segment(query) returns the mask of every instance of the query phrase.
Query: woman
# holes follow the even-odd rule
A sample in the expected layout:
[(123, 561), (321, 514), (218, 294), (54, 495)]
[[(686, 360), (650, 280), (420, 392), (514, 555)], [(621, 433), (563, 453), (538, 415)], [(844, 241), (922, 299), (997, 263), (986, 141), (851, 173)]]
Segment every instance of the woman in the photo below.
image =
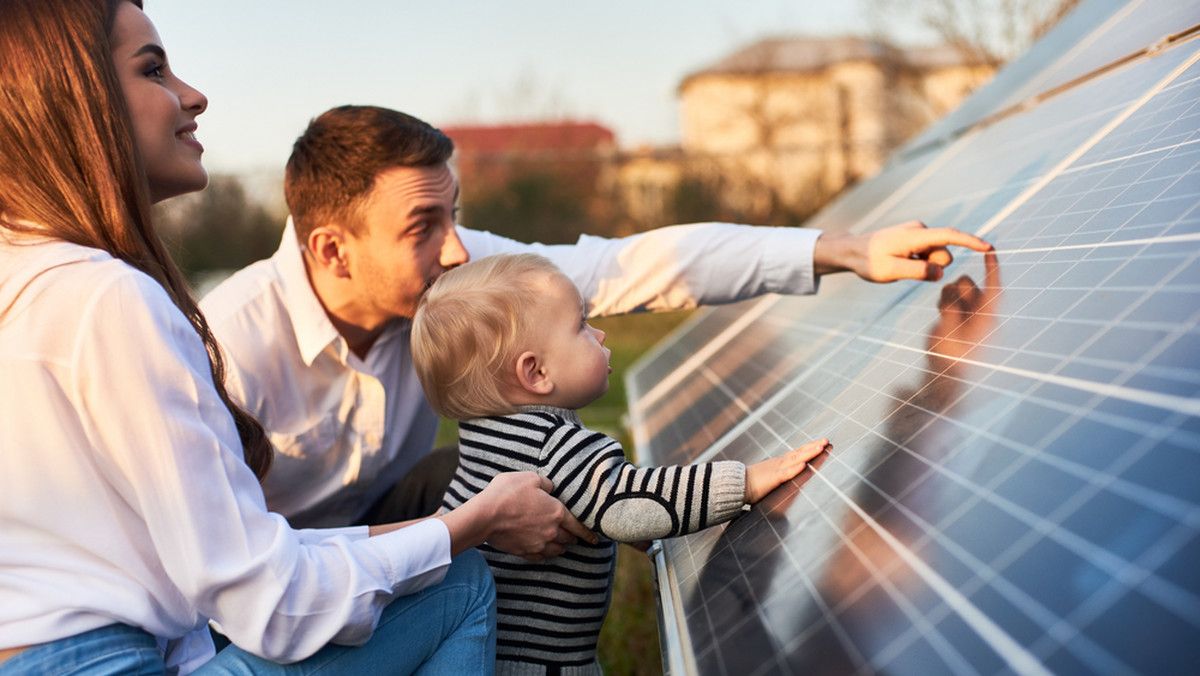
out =
[[(292, 673), (274, 662), (297, 662), (308, 673), (370, 673), (375, 671), (489, 672), (494, 648), (494, 593), (486, 568), (469, 549), (489, 539), (531, 558), (560, 552), (562, 511), (537, 477), (517, 476), (496, 484), (487, 500), (420, 523), (333, 531), (294, 531), (282, 517), (267, 512), (257, 481), (266, 471), (271, 453), (260, 426), (225, 396), (220, 356), (202, 315), (150, 224), (150, 202), (203, 188), (207, 181), (195, 132), (207, 100), (173, 75), (156, 32), (137, 0), (0, 0), (0, 424), (0, 674), (39, 674), (70, 666), (82, 673), (149, 673), (233, 670)], [(236, 645), (215, 656), (207, 625), (210, 617)]]

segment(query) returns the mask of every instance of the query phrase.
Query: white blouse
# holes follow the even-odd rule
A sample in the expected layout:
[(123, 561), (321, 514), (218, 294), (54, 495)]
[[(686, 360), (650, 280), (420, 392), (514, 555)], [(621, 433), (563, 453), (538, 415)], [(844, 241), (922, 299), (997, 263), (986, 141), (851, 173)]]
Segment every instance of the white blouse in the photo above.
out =
[(451, 560), (449, 534), (440, 519), (368, 539), (366, 528), (296, 532), (280, 515), (268, 512), (257, 480), (244, 463), (235, 424), (214, 389), (204, 345), (181, 312), (154, 280), (103, 252), (55, 240), (0, 235), (0, 565), (0, 649), (55, 640), (117, 622), (145, 628), (167, 651), (168, 662), (187, 674), (214, 654), (205, 624), (212, 617), (239, 646), (273, 660), (290, 661), (306, 657), (330, 641), (355, 645), (367, 640), (388, 600), (441, 581)]

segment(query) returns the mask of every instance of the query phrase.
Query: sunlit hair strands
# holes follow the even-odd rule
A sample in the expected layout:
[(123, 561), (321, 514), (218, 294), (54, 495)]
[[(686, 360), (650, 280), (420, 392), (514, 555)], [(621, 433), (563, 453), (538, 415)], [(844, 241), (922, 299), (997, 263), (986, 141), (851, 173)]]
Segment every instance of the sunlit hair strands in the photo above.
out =
[(224, 388), (224, 367), (217, 344), (178, 267), (170, 257), (152, 225), (148, 179), (136, 148), (131, 121), (113, 61), (110, 37), (117, 7), (124, 1), (141, 8), (141, 0), (0, 0), (0, 228), (9, 232), (34, 232), (107, 252), (157, 280), (188, 319), (207, 347), (215, 387), (235, 420), (244, 448), (245, 460), (260, 478), (267, 474), (273, 451), (260, 424), (230, 400)]

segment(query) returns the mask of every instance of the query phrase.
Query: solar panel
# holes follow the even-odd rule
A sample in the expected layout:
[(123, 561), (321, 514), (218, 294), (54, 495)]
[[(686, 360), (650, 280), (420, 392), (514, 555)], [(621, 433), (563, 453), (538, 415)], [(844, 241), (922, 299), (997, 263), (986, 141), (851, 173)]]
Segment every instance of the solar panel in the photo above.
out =
[(815, 298), (770, 297), (702, 312), (650, 353), (629, 374), (631, 419), (640, 460), (653, 465), (722, 459), (756, 462), (815, 438), (830, 437), (834, 451), (730, 525), (655, 544), (654, 555), (666, 667), (673, 673), (731, 674), (802, 673), (1184, 673), (1200, 662), (1200, 42), (1191, 38), (1200, 19), (1200, 2), (1092, 0), (952, 115), (901, 151), (883, 171), (814, 217), (811, 226), (862, 233), (913, 218), (982, 235), (997, 247), (993, 257), (960, 250), (942, 284), (870, 285), (843, 274), (825, 279)]

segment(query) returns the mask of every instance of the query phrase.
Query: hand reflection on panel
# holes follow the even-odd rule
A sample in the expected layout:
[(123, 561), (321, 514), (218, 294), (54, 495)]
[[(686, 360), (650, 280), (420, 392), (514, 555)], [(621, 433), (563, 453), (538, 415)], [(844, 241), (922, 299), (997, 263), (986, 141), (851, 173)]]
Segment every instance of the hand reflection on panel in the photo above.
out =
[(996, 312), (1002, 291), (998, 260), (994, 252), (989, 252), (984, 255), (985, 269), (984, 288), (980, 289), (969, 276), (964, 275), (954, 282), (943, 287), (938, 305), (939, 319), (931, 330), (927, 344), (931, 372), (954, 374), (962, 371), (965, 365), (961, 360), (969, 358), (984, 346), (984, 342), (995, 327)]
[[(786, 568), (777, 572), (786, 544), (781, 544), (798, 518), (787, 516), (801, 488), (829, 457), (823, 454), (790, 486), (782, 487), (749, 514), (730, 525), (710, 551), (687, 607), (705, 607), (712, 627), (691, 627), (700, 673), (735, 673), (752, 670), (777, 655), (798, 673), (837, 674), (859, 671), (865, 661), (913, 625), (913, 619), (902, 614), (893, 596), (918, 596), (924, 586), (891, 545), (851, 509), (841, 527), (840, 547), (827, 559), (817, 589), (774, 578), (778, 574), (793, 574)], [(995, 326), (995, 308), (1001, 293), (999, 267), (994, 252), (985, 256), (985, 279), (982, 289), (968, 275), (944, 286), (938, 304), (939, 316), (927, 338), (927, 366), (918, 385), (894, 395), (906, 404), (888, 419), (885, 441), (871, 451), (869, 482), (856, 485), (851, 499), (880, 527), (909, 548), (926, 532), (908, 514), (935, 519), (937, 481), (918, 486), (932, 472), (931, 468), (959, 446), (954, 427), (940, 417), (963, 393), (962, 375)], [(778, 589), (784, 589), (792, 608), (803, 611), (762, 607)], [(804, 574), (821, 575), (821, 571), (808, 569)]]
[[(895, 664), (901, 672), (938, 658), (914, 633), (909, 643), (894, 641), (914, 627), (916, 618), (937, 602), (912, 566), (904, 560), (896, 546), (915, 553), (929, 529), (924, 525), (939, 521), (944, 480), (935, 469), (965, 442), (965, 434), (944, 416), (964, 396), (964, 375), (994, 329), (1001, 289), (999, 266), (994, 252), (985, 255), (985, 279), (982, 289), (967, 275), (943, 287), (938, 304), (939, 317), (927, 339), (927, 368), (918, 386), (893, 395), (905, 404), (888, 419), (883, 441), (867, 463), (866, 481), (859, 482), (850, 498), (870, 519), (851, 509), (841, 527), (841, 545), (832, 556), (820, 591), (853, 649), (833, 641), (811, 641), (792, 658), (801, 665), (821, 671), (842, 667), (856, 668), (861, 660), (873, 661), (888, 647), (888, 659), (904, 662), (906, 654), (917, 663)], [(880, 534), (881, 529), (891, 536), (891, 541)]]
[[(804, 485), (812, 479), (829, 455), (826, 451), (808, 463), (808, 467), (792, 481), (780, 487), (756, 505), (752, 512), (731, 523), (720, 538), (732, 544), (714, 547), (703, 567), (694, 594), (684, 607), (706, 606), (717, 636), (705, 636), (697, 642), (695, 627), (692, 632), (700, 674), (735, 673), (749, 670), (779, 652), (779, 647), (772, 643), (770, 636), (776, 633), (775, 628), (765, 626), (760, 606), (772, 584), (779, 557), (785, 547), (780, 543), (787, 531), (787, 513)], [(732, 635), (724, 636), (722, 632), (731, 627), (735, 629)]]

